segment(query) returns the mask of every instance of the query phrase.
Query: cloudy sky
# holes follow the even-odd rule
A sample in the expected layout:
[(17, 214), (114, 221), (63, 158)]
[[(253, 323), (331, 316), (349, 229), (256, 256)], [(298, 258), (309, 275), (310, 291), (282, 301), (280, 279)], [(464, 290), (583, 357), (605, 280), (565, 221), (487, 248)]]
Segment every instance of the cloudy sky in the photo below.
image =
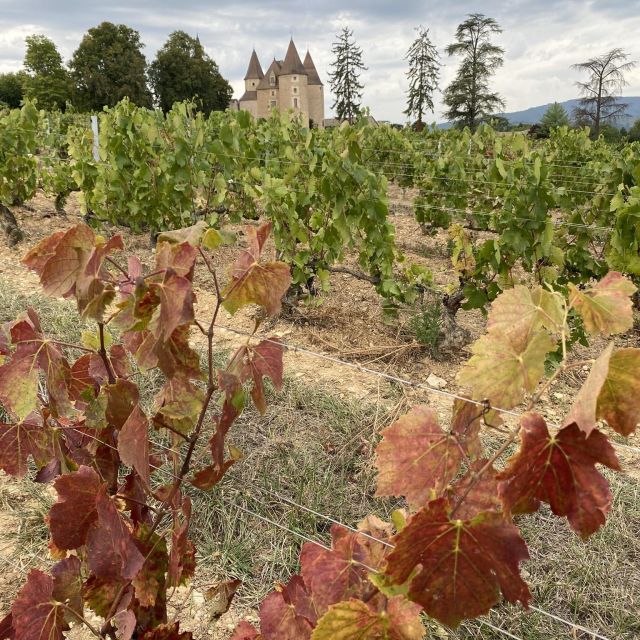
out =
[[(181, 29), (199, 36), (208, 53), (217, 61), (224, 76), (231, 82), (239, 98), (251, 48), (255, 47), (265, 70), (273, 56), (283, 57), (291, 34), (302, 56), (309, 46), (325, 86), (327, 115), (332, 103), (327, 77), (331, 61), (331, 45), (337, 32), (346, 25), (352, 28), (369, 70), (363, 76), (365, 87), (363, 102), (378, 119), (402, 122), (406, 88), (404, 55), (415, 34), (417, 24), (427, 26), (444, 62), (441, 83), (444, 87), (454, 75), (457, 61), (446, 57), (444, 47), (451, 42), (456, 26), (468, 13), (479, 12), (495, 18), (505, 31), (495, 41), (506, 49), (504, 66), (497, 73), (493, 84), (506, 100), (508, 112), (575, 97), (576, 72), (570, 69), (570, 65), (617, 46), (626, 49), (634, 59), (640, 60), (640, 0), (480, 0), (476, 2), (421, 0), (326, 0), (322, 1), (262, 0), (93, 0), (0, 0), (0, 72), (20, 69), (23, 60), (25, 35), (41, 32), (54, 40), (67, 61), (87, 29), (105, 20), (125, 24), (139, 30), (149, 61), (172, 30)], [(640, 95), (640, 66), (629, 74), (625, 95)], [(438, 93), (434, 119), (441, 120), (442, 104)]]

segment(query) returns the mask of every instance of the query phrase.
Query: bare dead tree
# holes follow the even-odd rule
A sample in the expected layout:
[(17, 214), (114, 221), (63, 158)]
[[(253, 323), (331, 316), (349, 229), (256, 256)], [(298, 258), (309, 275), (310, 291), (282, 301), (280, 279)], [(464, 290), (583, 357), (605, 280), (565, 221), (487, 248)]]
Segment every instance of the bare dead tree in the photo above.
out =
[(614, 122), (623, 115), (629, 105), (619, 101), (617, 97), (627, 83), (625, 73), (636, 66), (636, 61), (628, 60), (629, 56), (622, 48), (614, 48), (608, 52), (581, 63), (572, 65), (572, 69), (589, 73), (588, 81), (576, 83), (582, 95), (579, 106), (575, 108), (573, 113), (575, 121), (580, 124), (586, 124), (592, 127), (595, 137), (599, 135), (602, 124)]

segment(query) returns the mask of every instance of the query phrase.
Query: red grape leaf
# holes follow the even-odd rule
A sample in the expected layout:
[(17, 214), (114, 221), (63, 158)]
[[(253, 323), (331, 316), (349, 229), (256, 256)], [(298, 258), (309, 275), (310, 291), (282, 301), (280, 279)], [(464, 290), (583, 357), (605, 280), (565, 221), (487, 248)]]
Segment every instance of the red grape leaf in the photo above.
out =
[(193, 634), (189, 631), (181, 632), (179, 630), (179, 622), (175, 622), (170, 624), (163, 624), (159, 625), (140, 636), (141, 640), (191, 640)]
[(455, 627), (465, 618), (474, 618), (487, 612), (500, 600), (500, 591), (508, 602), (514, 603), (519, 601), (526, 606), (530, 598), (529, 590), (519, 574), (519, 563), (529, 558), (526, 545), (515, 526), (496, 513), (482, 513), (471, 521), (451, 520), (448, 501), (443, 497), (431, 502), (411, 517), (405, 528), (394, 538), (395, 548), (388, 556), (385, 573), (398, 585), (410, 579), (408, 598), (422, 606), (427, 614), (448, 626)]
[(581, 537), (586, 538), (598, 529), (605, 521), (605, 516), (611, 505), (611, 495), (606, 480), (595, 468), (597, 462), (612, 469), (621, 470), (613, 448), (605, 435), (595, 429), (588, 437), (574, 424), (564, 428), (554, 435), (550, 435), (543, 418), (536, 413), (528, 413), (521, 420), (521, 448), (505, 470), (499, 474), (501, 498), (506, 509), (513, 513), (536, 511), (541, 501), (547, 502), (556, 515), (567, 517), (571, 526)]
[[(13, 628), (13, 620), (11, 612), (10, 612), (0, 620), (0, 640), (15, 640), (15, 632)], [(241, 636), (238, 638), (234, 635), (235, 640), (251, 640), (251, 638), (255, 638), (257, 636)], [(242, 624), (246, 624), (248, 623), (240, 623)]]
[(104, 488), (98, 475), (93, 469), (82, 465), (78, 471), (58, 477), (54, 484), (55, 489), (58, 494), (58, 500), (51, 508), (49, 514), (49, 524), (53, 543), (60, 549), (75, 549), (85, 544), (88, 531), (98, 518), (96, 507), (96, 501), (99, 493), (104, 492)]
[(194, 297), (190, 280), (169, 269), (165, 272), (163, 281), (149, 285), (158, 290), (160, 302), (160, 313), (150, 321), (149, 327), (158, 339), (166, 342), (180, 325), (188, 325), (192, 323), (194, 318), (194, 311), (193, 307)]
[(65, 235), (66, 231), (58, 231), (45, 238), (31, 249), (29, 251), (21, 261), (30, 269), (34, 271), (40, 276), (47, 262), (55, 253), (56, 248)]
[(120, 611), (114, 615), (113, 620), (118, 631), (118, 636), (119, 640), (131, 640), (136, 627), (136, 617), (133, 611), (129, 609)]
[(134, 543), (144, 559), (144, 564), (133, 579), (133, 584), (135, 592), (135, 596), (141, 607), (149, 608), (164, 603), (166, 599), (167, 580), (166, 576), (169, 562), (166, 541), (155, 533), (149, 538), (149, 529), (146, 525), (142, 525), (135, 532)]
[(378, 470), (377, 496), (405, 496), (412, 507), (418, 508), (440, 493), (456, 475), (460, 467), (462, 456), (454, 437), (444, 432), (438, 424), (435, 411), (425, 406), (416, 406), (407, 414), (382, 431), (382, 439), (376, 450), (376, 466)]
[(608, 373), (610, 359), (613, 349), (613, 343), (610, 343), (593, 364), (587, 379), (578, 392), (569, 413), (563, 422), (563, 426), (567, 426), (575, 423), (588, 436), (597, 425), (596, 411), (598, 398)]
[[(53, 598), (57, 601), (62, 603), (81, 616), (83, 615), (83, 600), (82, 591), (83, 581), (81, 573), (81, 562), (77, 556), (70, 556), (55, 564), (51, 571), (54, 583), (53, 594)], [(69, 614), (65, 616), (68, 622), (77, 622), (78, 618)]]
[(381, 565), (388, 549), (384, 544), (375, 541), (365, 536), (336, 525), (331, 528), (332, 538), (332, 549), (328, 550), (311, 543), (304, 544), (301, 550), (300, 558), (301, 572), (305, 584), (313, 595), (314, 603), (319, 615), (323, 614), (329, 606), (351, 597), (360, 598), (370, 596), (372, 592), (372, 585), (368, 579), (368, 575), (371, 570), (377, 570)]
[(239, 377), (242, 383), (251, 378), (253, 383), (251, 395), (255, 405), (261, 414), (265, 413), (267, 408), (264, 390), (263, 377), (267, 377), (271, 379), (277, 391), (281, 390), (283, 382), (283, 348), (278, 338), (268, 338), (255, 347), (243, 346), (238, 349), (229, 363), (228, 370)]
[[(29, 252), (23, 261), (29, 268), (39, 269), (40, 280), (46, 294), (53, 297), (63, 296), (67, 297), (75, 292), (76, 283), (86, 266), (94, 247), (95, 236), (92, 230), (83, 223), (70, 229), (62, 236), (53, 241), (49, 238), (45, 238), (40, 244)], [(44, 263), (44, 256), (49, 252), (53, 253)]]
[(261, 636), (257, 630), (249, 623), (245, 621), (241, 621), (237, 626), (234, 631), (234, 633), (230, 640), (261, 640)]
[(105, 386), (105, 390), (107, 399), (106, 416), (108, 424), (115, 429), (121, 429), (127, 421), (134, 410), (138, 406), (139, 398), (139, 391), (136, 383), (120, 378), (114, 384)]
[(130, 531), (115, 505), (103, 490), (98, 494), (95, 504), (97, 518), (89, 528), (87, 536), (87, 548), (89, 569), (99, 578), (115, 580), (123, 578), (127, 580), (133, 579), (141, 568), (145, 559), (136, 546)]
[(497, 472), (491, 465), (479, 478), (476, 474), (484, 468), (487, 461), (480, 459), (473, 463), (472, 468), (467, 470), (464, 476), (457, 481), (446, 493), (456, 517), (463, 520), (471, 520), (482, 512), (489, 511), (494, 511), (498, 512), (502, 510), (502, 503), (499, 498)]
[(38, 408), (38, 371), (33, 365), (32, 359), (28, 358), (19, 359), (15, 357), (0, 367), (0, 403), (10, 412), (22, 420)]
[(593, 335), (597, 334), (608, 335), (625, 332), (633, 326), (632, 302), (631, 297), (637, 290), (632, 282), (619, 273), (611, 271), (594, 286), (580, 291), (573, 285), (569, 283), (569, 303), (581, 316), (587, 332)]
[(185, 496), (182, 505), (183, 518), (181, 522), (176, 519), (172, 534), (171, 549), (169, 554), (168, 575), (168, 582), (170, 587), (176, 587), (187, 582), (194, 575), (195, 569), (195, 549), (192, 543), (188, 538), (188, 533), (191, 515), (191, 500)]
[(555, 348), (556, 341), (543, 330), (533, 333), (503, 333), (496, 331), (487, 333), (478, 339), (471, 347), (473, 354), (458, 374), (459, 383), (472, 388), (472, 397), (476, 400), (488, 399), (493, 406), (509, 409), (517, 405), (523, 398), (525, 392), (533, 392), (544, 374), (544, 364), (546, 355)]
[(127, 510), (130, 512), (130, 517), (134, 525), (141, 523), (149, 524), (150, 520), (150, 509), (145, 503), (145, 493), (139, 475), (134, 471), (132, 471), (126, 476), (124, 489), (120, 491), (120, 495), (124, 498)]
[(543, 327), (554, 333), (561, 331), (564, 318), (564, 299), (560, 294), (548, 291), (539, 286), (530, 289), (522, 285), (518, 285), (501, 293), (492, 303), (487, 322), (487, 330), (503, 333), (514, 332), (518, 334), (534, 332)]
[(54, 415), (67, 415), (72, 412), (69, 394), (69, 387), (71, 379), (71, 369), (66, 359), (56, 344), (43, 335), (37, 313), (30, 307), (13, 325), (11, 329), (11, 336), (16, 349), (14, 360), (30, 360), (34, 369), (37, 367), (44, 373), (49, 397), (49, 405)]
[[(483, 455), (483, 448), (479, 436), (484, 417), (483, 407), (465, 400), (455, 399), (453, 406), (453, 412), (451, 424), (451, 434), (456, 438), (467, 455), (472, 459), (477, 459)], [(496, 424), (495, 420), (498, 416), (491, 416), (490, 423)]]
[(138, 404), (136, 404), (121, 429), (118, 436), (118, 443), (117, 447), (123, 464), (133, 468), (139, 475), (145, 487), (150, 489), (149, 443), (148, 432), (148, 421), (146, 416)]
[(294, 605), (286, 600), (286, 587), (281, 591), (274, 591), (267, 596), (260, 607), (260, 624), (262, 637), (266, 640), (307, 640), (311, 638), (312, 626), (308, 620), (297, 613)]
[(113, 580), (98, 578), (94, 575), (91, 575), (83, 586), (83, 593), (86, 604), (98, 615), (102, 617), (107, 616), (116, 597), (120, 592), (121, 588), (124, 588), (125, 584), (124, 580)]
[(168, 242), (158, 242), (156, 250), (156, 270), (173, 270), (180, 276), (192, 280), (195, 262), (198, 255), (198, 249), (187, 242), (176, 244)]
[(614, 352), (609, 361), (608, 373), (597, 400), (596, 417), (606, 420), (608, 425), (618, 433), (624, 436), (629, 436), (640, 422), (640, 349), (634, 348), (624, 348)]
[(81, 356), (75, 361), (71, 367), (69, 390), (72, 399), (77, 403), (87, 403), (91, 398), (95, 397), (101, 386), (107, 381), (108, 377), (104, 363), (101, 357), (94, 353), (86, 353)]
[(28, 471), (28, 459), (30, 455), (38, 467), (42, 467), (51, 460), (54, 454), (52, 431), (49, 427), (43, 424), (42, 416), (38, 413), (34, 412), (27, 416), (24, 420), (13, 423), (0, 423), (0, 466), (6, 473), (22, 478)]
[(271, 223), (266, 223), (257, 229), (253, 227), (245, 227), (249, 246), (243, 250), (233, 266), (231, 280), (222, 292), (224, 300), (222, 305), (229, 313), (233, 314), (240, 308), (248, 304), (255, 304), (264, 308), (269, 315), (276, 315), (281, 309), (281, 298), (288, 289), (291, 282), (291, 274), (288, 266), (281, 262), (269, 262), (261, 265), (259, 262), (263, 247), (271, 228)]
[(204, 397), (203, 391), (187, 378), (180, 376), (175, 376), (166, 381), (156, 399), (156, 403), (159, 408), (157, 413), (153, 420), (156, 427), (167, 427), (185, 435), (189, 434), (195, 425), (202, 408)]
[(16, 640), (32, 640), (36, 639), (51, 640), (63, 640), (62, 632), (66, 627), (64, 616), (64, 607), (53, 597), (54, 585), (53, 578), (36, 569), (32, 569), (27, 577), (27, 581), (18, 594), (11, 608), (12, 621)]
[(327, 612), (319, 621), (313, 633), (313, 640), (422, 640), (426, 634), (420, 618), (421, 607), (408, 601), (400, 595), (388, 600), (386, 611), (376, 611), (360, 600), (352, 599), (331, 606)]

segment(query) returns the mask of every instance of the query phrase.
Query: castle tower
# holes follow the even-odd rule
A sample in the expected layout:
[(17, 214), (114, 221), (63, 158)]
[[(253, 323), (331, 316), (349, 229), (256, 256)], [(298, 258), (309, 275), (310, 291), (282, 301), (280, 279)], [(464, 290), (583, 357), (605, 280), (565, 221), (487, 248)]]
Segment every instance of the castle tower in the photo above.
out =
[(250, 112), (254, 117), (258, 117), (257, 106), (257, 86), (264, 76), (255, 48), (252, 53), (246, 74), (244, 79), (245, 83), (245, 92), (239, 101), (239, 107)]
[(286, 112), (292, 109), (295, 114), (299, 114), (304, 125), (308, 126), (309, 120), (308, 81), (307, 72), (300, 58), (294, 42), (291, 38), (285, 58), (280, 71), (279, 82), (279, 108), (281, 112)]
[(309, 114), (310, 126), (322, 127), (324, 120), (324, 88), (314, 63), (308, 49), (304, 61), (304, 67), (307, 73), (308, 83), (308, 96)]

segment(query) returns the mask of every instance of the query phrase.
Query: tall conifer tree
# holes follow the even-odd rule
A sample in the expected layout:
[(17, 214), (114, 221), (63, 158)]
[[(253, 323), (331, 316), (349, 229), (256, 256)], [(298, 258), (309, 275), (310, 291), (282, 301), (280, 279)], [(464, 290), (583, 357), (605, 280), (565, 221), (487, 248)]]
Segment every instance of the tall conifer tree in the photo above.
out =
[(333, 70), (330, 74), (330, 85), (335, 98), (332, 108), (336, 110), (338, 120), (348, 120), (351, 124), (360, 114), (363, 85), (360, 81), (360, 75), (362, 71), (367, 69), (362, 62), (362, 49), (358, 47), (353, 39), (353, 31), (346, 27), (337, 36), (337, 41), (332, 44), (332, 52), (336, 57), (332, 64)]
[(429, 38), (429, 31), (422, 26), (417, 29), (418, 34), (404, 58), (408, 60), (409, 66), (407, 76), (409, 83), (407, 94), (407, 107), (403, 114), (416, 118), (416, 124), (422, 127), (424, 113), (428, 111), (434, 112), (433, 94), (438, 88), (440, 65), (439, 54)]

